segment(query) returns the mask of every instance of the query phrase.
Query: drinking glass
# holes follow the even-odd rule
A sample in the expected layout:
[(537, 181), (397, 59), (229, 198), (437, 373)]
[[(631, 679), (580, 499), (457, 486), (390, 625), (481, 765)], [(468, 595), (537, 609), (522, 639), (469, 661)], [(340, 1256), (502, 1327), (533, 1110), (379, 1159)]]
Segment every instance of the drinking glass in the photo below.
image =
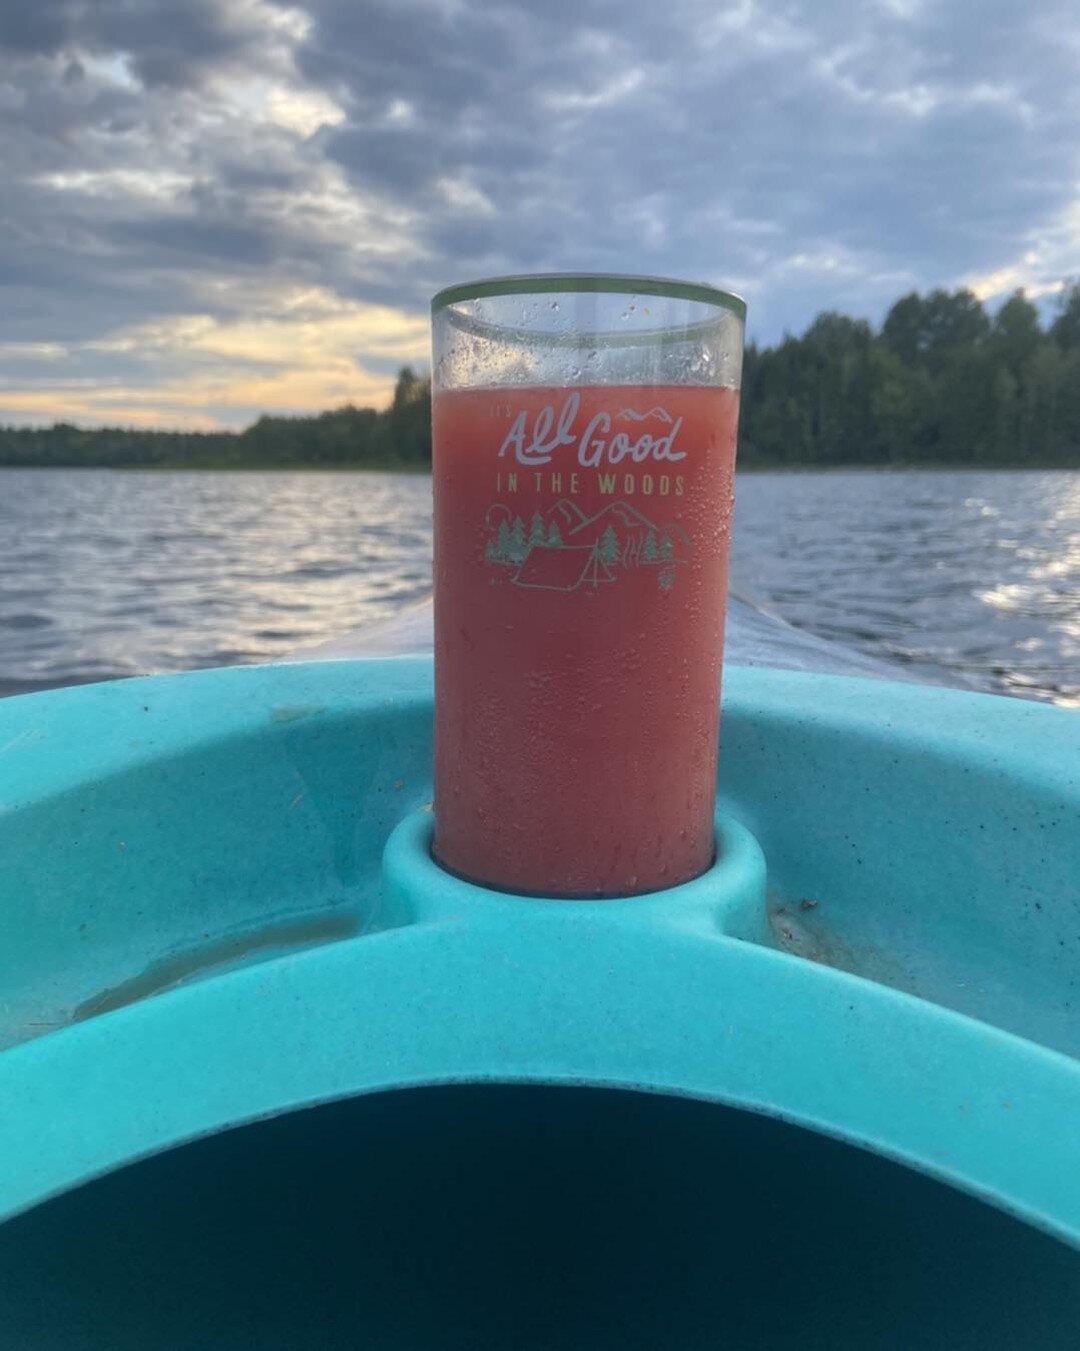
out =
[(488, 886), (547, 897), (618, 897), (662, 889), (690, 879), (711, 866), (722, 647), (745, 308), (738, 297), (706, 285), (631, 276), (543, 275), (488, 280), (446, 288), (433, 299), (433, 460), (435, 540), (435, 859), (449, 870)]

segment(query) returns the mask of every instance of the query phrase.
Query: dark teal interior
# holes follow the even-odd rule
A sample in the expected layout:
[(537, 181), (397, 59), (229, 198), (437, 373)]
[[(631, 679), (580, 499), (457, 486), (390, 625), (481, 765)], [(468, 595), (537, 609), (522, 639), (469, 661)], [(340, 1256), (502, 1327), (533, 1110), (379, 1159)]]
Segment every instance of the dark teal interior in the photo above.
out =
[(238, 1129), (142, 1162), (44, 1205), (0, 1228), (0, 1347), (32, 1351), (383, 1351), (600, 1351), (681, 1351), (685, 1348), (1025, 1349), (1074, 1348), (1080, 1327), (1080, 1254), (970, 1197), (867, 1153), (776, 1121), (696, 1101), (609, 1090), (486, 1085), (409, 1090), (355, 1099)]

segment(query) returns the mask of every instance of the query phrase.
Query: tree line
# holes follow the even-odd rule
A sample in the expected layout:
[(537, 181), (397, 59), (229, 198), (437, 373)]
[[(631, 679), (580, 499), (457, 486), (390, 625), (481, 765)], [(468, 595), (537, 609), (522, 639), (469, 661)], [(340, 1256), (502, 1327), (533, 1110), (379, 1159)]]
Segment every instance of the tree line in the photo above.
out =
[(399, 372), (390, 406), (382, 411), (349, 405), (309, 417), (262, 416), (244, 431), (182, 432), (111, 428), (89, 430), (63, 423), (42, 429), (0, 427), (0, 465), (141, 468), (331, 468), (426, 469), (430, 464), (430, 382), (408, 367)]
[[(823, 465), (1080, 466), (1080, 283), (1063, 291), (1055, 318), (1044, 327), (1036, 307), (1018, 290), (992, 316), (969, 290), (911, 293), (894, 303), (880, 328), (835, 312), (820, 314), (801, 337), (788, 336), (772, 348), (749, 344), (745, 356), (739, 459), (744, 466)], [(310, 417), (262, 417), (245, 431), (198, 433), (109, 428), (89, 430), (63, 423), (42, 429), (0, 427), (0, 465), (223, 468), (276, 467), (423, 468), (430, 464), (430, 382), (409, 367), (399, 373), (390, 407), (384, 410), (347, 406)]]
[(745, 360), (739, 456), (744, 465), (893, 465), (1080, 466), (1080, 284), (1063, 293), (1055, 319), (1044, 328), (1035, 305), (1018, 290), (991, 316), (970, 290), (911, 293), (893, 304), (880, 329), (837, 313), (822, 313), (800, 338), (788, 337), (773, 348), (748, 347)]

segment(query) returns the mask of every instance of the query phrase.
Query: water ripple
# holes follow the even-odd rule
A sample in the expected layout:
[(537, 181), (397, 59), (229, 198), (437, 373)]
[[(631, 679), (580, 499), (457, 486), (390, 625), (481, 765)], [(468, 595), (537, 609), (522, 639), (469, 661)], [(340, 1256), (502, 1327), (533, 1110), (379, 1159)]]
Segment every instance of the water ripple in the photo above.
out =
[(929, 678), (1080, 707), (1080, 472), (1034, 472), (759, 474), (742, 477), (738, 488), (732, 566), (740, 588), (770, 604), (794, 624), (879, 657), (905, 663)]
[[(430, 482), (421, 476), (277, 473), (137, 473), (0, 470), (0, 691), (207, 665), (273, 660), (301, 646), (328, 641), (406, 606), (430, 592), (431, 519)], [(756, 474), (739, 479), (732, 575), (738, 589), (758, 597), (798, 626), (943, 681), (1080, 706), (1080, 472)]]
[(430, 591), (431, 520), (430, 482), (420, 476), (220, 473), (194, 474), (0, 470), (0, 505), (6, 524), (0, 540), (0, 693), (81, 678), (182, 670), (197, 666), (271, 660), (355, 629), (392, 606), (405, 606)]

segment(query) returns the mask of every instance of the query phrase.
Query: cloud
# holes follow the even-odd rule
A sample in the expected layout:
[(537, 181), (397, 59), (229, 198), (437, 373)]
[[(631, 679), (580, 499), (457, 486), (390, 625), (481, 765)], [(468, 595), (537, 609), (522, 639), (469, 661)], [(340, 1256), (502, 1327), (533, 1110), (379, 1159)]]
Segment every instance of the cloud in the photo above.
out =
[[(1070, 0), (1049, 0), (1031, 12), (1003, 0), (983, 0), (976, 23), (962, 0), (865, 0), (860, 4), (751, 0), (546, 0), (364, 0), (40, 0), (0, 7), (0, 166), (4, 247), (0, 255), (0, 417), (127, 416), (241, 421), (266, 408), (317, 407), (339, 398), (386, 398), (395, 361), (424, 357), (427, 297), (446, 281), (492, 272), (573, 268), (683, 275), (734, 285), (749, 297), (751, 332), (765, 341), (804, 327), (820, 308), (838, 308), (876, 320), (902, 290), (969, 283), (991, 300), (1020, 284), (1047, 295), (1080, 261), (1080, 18)], [(392, 344), (384, 331), (392, 313), (403, 327)]]
[[(258, 48), (260, 8), (254, 4), (223, 4), (210, 0), (92, 0), (34, 0), (33, 4), (11, 4), (0, 7), (0, 48), (18, 55), (51, 57), (73, 51), (129, 58), (133, 74), (146, 85), (182, 86), (226, 62), (240, 61)], [(275, 29), (283, 26), (282, 18), (274, 19)]]
[(248, 422), (264, 411), (291, 413), (351, 403), (359, 405), (382, 401), (392, 373), (405, 364), (420, 365), (428, 355), (427, 317), (409, 316), (399, 310), (347, 301), (320, 288), (274, 294), (272, 312), (266, 296), (248, 293), (249, 309), (263, 317), (226, 319), (210, 314), (169, 315), (66, 347), (50, 344), (0, 344), (0, 389), (0, 421), (52, 422), (55, 418), (108, 424), (177, 426)]

